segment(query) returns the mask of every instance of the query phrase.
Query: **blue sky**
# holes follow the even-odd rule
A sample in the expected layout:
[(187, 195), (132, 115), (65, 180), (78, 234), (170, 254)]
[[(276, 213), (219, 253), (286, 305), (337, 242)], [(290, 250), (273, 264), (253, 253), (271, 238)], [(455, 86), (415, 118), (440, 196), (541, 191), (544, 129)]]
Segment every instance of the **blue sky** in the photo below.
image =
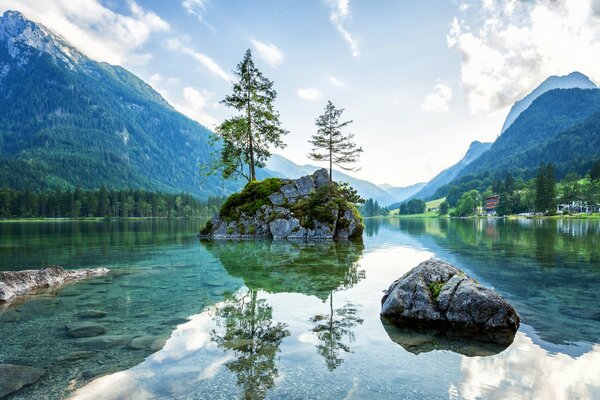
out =
[(180, 111), (211, 128), (230, 113), (217, 103), (230, 91), (229, 75), (247, 48), (251, 48), (263, 73), (275, 82), (283, 126), (291, 132), (286, 139), (288, 147), (280, 153), (298, 163), (307, 163), (308, 139), (315, 132), (314, 121), (328, 100), (345, 109), (345, 117), (355, 120), (351, 128), (364, 151), (358, 176), (376, 182), (401, 186), (427, 180), (460, 159), (472, 140), (490, 141), (496, 138), (511, 105), (551, 74), (563, 75), (577, 69), (598, 81), (600, 77), (600, 2), (596, 0), (498, 1), (416, 1), (316, 0), (312, 1), (138, 0), (0, 0), (0, 11), (16, 9), (51, 28), (94, 59), (122, 65), (152, 85)]

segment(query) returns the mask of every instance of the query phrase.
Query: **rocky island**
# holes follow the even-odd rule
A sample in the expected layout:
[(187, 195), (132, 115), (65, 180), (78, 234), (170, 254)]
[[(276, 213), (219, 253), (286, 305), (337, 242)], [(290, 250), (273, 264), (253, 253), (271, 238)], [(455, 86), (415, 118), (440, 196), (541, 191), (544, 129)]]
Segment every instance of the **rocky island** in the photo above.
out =
[(321, 168), (312, 174), (296, 179), (269, 178), (260, 182), (254, 181), (248, 183), (242, 192), (231, 195), (223, 205), (220, 211), (207, 223), (198, 236), (204, 239), (229, 239), (252, 238), (342, 240), (361, 237), (363, 229), (362, 219), (353, 202), (356, 194), (348, 187), (334, 182), (330, 187), (328, 171)]
[(490, 289), (484, 287), (455, 267), (437, 259), (433, 258), (423, 262), (393, 283), (385, 293), (382, 299), (381, 317), (387, 322), (404, 328), (415, 329), (434, 329), (454, 337), (458, 336), (483, 341), (506, 344), (511, 344), (520, 323), (520, 319), (514, 308), (499, 295)]

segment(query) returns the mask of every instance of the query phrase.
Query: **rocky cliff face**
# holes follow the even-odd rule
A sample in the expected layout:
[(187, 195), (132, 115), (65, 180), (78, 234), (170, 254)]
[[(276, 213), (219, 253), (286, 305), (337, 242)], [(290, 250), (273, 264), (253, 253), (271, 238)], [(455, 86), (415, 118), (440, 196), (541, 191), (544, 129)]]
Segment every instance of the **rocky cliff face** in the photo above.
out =
[(252, 182), (240, 193), (232, 195), (223, 206), (220, 212), (213, 217), (199, 234), (199, 238), (222, 239), (259, 238), (292, 239), (348, 239), (362, 236), (363, 227), (362, 220), (354, 206), (338, 194), (337, 185), (332, 197), (328, 197), (328, 172), (324, 168), (312, 174), (294, 180), (270, 178), (262, 182)]

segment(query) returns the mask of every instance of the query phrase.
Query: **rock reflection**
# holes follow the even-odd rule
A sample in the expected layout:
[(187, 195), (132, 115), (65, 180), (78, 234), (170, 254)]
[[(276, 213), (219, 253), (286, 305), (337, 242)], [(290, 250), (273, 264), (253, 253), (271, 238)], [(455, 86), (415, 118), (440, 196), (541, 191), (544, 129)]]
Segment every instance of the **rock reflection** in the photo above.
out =
[(226, 367), (237, 376), (237, 384), (243, 388), (245, 399), (263, 399), (266, 395), (268, 390), (274, 386), (278, 373), (275, 359), (282, 341), (286, 337), (290, 335), (287, 324), (272, 321), (272, 308), (265, 299), (258, 299), (256, 290), (249, 290), (244, 293), (238, 293), (215, 307), (214, 316), (217, 326), (224, 329), (212, 329), (211, 334), (211, 340), (224, 350), (233, 352), (234, 359), (225, 363)]
[(498, 354), (505, 350), (512, 342), (514, 336), (507, 342), (499, 343), (471, 338), (449, 331), (442, 331), (430, 329), (410, 329), (405, 327), (401, 327), (388, 322), (382, 318), (381, 320), (385, 330), (392, 341), (400, 345), (407, 351), (416, 355), (429, 352), (436, 350), (446, 350), (461, 354), (469, 357), (482, 356), (489, 356)]
[(364, 247), (361, 242), (339, 242), (267, 241), (224, 241), (200, 242), (211, 254), (215, 256), (231, 276), (242, 278), (247, 287), (254, 290), (263, 290), (269, 293), (298, 293), (315, 296), (325, 301), (331, 292), (339, 288), (351, 286), (364, 277), (364, 272), (358, 272), (356, 264), (362, 253)]

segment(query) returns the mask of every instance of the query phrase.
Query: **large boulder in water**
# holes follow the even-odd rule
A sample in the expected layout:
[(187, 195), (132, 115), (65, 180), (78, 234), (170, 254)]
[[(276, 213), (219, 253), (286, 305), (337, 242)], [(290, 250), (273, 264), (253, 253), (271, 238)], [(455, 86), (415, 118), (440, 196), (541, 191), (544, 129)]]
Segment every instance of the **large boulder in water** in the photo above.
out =
[(490, 289), (485, 288), (456, 268), (437, 259), (430, 259), (420, 264), (392, 284), (382, 297), (381, 317), (396, 325), (408, 328), (436, 329), (480, 340), (502, 343), (511, 343), (520, 323), (520, 319), (514, 308), (499, 295)]
[(329, 189), (329, 176), (327, 170), (322, 169), (297, 179), (268, 178), (260, 182), (249, 182), (242, 192), (231, 195), (223, 205), (219, 213), (215, 214), (198, 235), (200, 238), (215, 239), (264, 238), (285, 239), (345, 239), (361, 237), (363, 229), (362, 219), (355, 206), (349, 200), (352, 196), (351, 191), (335, 182), (333, 188)]

